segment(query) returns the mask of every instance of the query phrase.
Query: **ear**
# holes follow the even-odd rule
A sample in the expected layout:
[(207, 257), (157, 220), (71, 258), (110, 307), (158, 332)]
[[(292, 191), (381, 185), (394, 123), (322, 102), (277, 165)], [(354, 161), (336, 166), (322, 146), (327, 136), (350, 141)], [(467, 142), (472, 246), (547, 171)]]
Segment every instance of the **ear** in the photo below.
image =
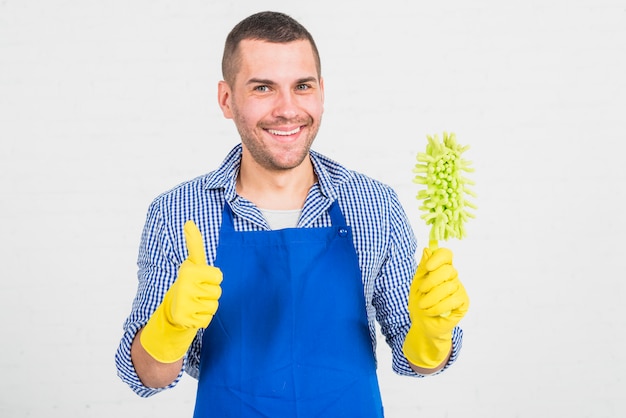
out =
[(321, 93), (321, 97), (322, 107), (324, 104), (324, 81), (323, 77), (320, 77), (320, 78), (319, 84)]
[(228, 119), (232, 119), (233, 117), (231, 102), (232, 91), (230, 87), (225, 80), (218, 83), (218, 103), (223, 113), (224, 117)]

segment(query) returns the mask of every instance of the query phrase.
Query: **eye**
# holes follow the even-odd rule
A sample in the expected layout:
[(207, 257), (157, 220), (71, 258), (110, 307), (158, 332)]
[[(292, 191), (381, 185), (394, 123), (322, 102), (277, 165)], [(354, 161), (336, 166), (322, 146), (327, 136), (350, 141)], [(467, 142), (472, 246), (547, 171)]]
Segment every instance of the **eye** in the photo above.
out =
[(296, 86), (296, 90), (301, 91), (305, 91), (309, 89), (310, 89), (311, 86), (308, 84), (299, 84)]
[(267, 92), (269, 91), (269, 87), (266, 85), (261, 85), (254, 87), (254, 91), (261, 92)]

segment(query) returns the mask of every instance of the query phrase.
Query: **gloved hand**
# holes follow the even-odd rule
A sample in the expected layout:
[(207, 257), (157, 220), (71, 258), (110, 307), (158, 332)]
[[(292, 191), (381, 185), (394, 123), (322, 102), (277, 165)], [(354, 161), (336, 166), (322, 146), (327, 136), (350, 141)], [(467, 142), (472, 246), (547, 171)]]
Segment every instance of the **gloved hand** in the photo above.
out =
[(185, 223), (184, 228), (185, 239), (188, 251), (188, 257), (180, 266), (177, 278), (166, 293), (161, 304), (153, 314), (144, 328), (140, 336), (140, 341), (145, 350), (154, 358), (163, 363), (172, 363), (182, 358), (186, 353), (198, 330), (208, 326), (218, 308), (218, 300), (221, 295), (221, 288), (222, 274), (220, 270), (207, 264), (204, 246), (201, 234), (194, 222), (190, 220)]
[(412, 323), (404, 342), (403, 351), (407, 359), (413, 364), (420, 367), (432, 369), (440, 365), (446, 358), (450, 351), (452, 343), (452, 331), (468, 310), (469, 304), (469, 299), (464, 287), (458, 278), (458, 274), (452, 263), (452, 252), (445, 248), (440, 248), (432, 252), (426, 247), (410, 288), (408, 307)]

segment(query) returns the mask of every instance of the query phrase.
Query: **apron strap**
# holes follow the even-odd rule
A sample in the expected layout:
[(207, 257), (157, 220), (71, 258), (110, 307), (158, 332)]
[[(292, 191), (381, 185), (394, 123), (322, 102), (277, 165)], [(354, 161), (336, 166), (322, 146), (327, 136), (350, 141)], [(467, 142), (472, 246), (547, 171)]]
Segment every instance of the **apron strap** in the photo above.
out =
[(331, 218), (332, 225), (335, 226), (346, 226), (346, 221), (337, 201), (338, 200), (334, 200), (331, 205), (329, 209), (329, 214)]
[(224, 232), (234, 232), (234, 215), (229, 203), (225, 201), (224, 206), (222, 213), (222, 217), (223, 217), (220, 230)]

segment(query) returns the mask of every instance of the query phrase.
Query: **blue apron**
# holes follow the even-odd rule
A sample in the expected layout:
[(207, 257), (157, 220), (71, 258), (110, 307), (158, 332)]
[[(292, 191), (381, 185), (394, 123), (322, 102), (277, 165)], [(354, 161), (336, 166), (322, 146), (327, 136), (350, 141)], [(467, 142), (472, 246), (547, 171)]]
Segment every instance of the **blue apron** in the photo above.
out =
[(362, 281), (351, 230), (347, 225), (338, 204), (334, 201), (329, 210), (333, 227), (319, 228), (293, 228), (270, 231), (239, 232), (234, 230), (232, 209), (225, 203), (215, 264), (223, 271), (222, 295), (218, 312), (204, 333), (197, 395), (194, 417), (270, 417), (275, 418), (330, 417), (383, 417), (383, 410), (375, 368), (375, 361), (367, 323)]

